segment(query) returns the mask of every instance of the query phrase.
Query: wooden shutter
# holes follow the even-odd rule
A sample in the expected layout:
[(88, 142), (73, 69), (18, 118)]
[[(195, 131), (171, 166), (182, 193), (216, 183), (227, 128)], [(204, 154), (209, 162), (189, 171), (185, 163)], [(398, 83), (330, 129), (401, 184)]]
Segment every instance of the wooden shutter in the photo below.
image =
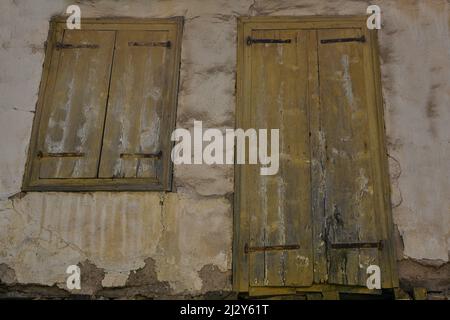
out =
[(37, 154), (39, 165), (39, 178), (43, 179), (56, 178), (96, 178), (100, 151), (103, 127), (114, 44), (114, 31), (93, 31), (65, 30), (63, 37), (55, 44), (52, 55), (54, 59), (50, 73), (50, 82), (46, 94), (44, 111), (41, 120)]
[(170, 139), (170, 133), (166, 131), (169, 113), (173, 111), (171, 107), (172, 96), (175, 72), (174, 63), (176, 52), (174, 34), (168, 31), (159, 31), (132, 31), (125, 32), (119, 31), (117, 35), (116, 48), (111, 83), (111, 87), (99, 175), (100, 178), (150, 178), (160, 182), (163, 174), (163, 167), (170, 155), (170, 150), (164, 142)]
[(168, 19), (82, 19), (82, 30), (67, 30), (66, 18), (54, 18), (51, 25), (38, 103), (33, 128), (27, 165), (24, 177), (24, 191), (60, 190), (70, 191), (121, 190), (171, 190), (172, 166), (170, 156), (172, 144), (170, 138), (175, 124), (183, 20), (180, 16)]
[[(312, 231), (310, 211), (310, 170), (308, 110), (306, 101), (307, 97), (307, 68), (306, 32), (282, 31), (256, 31), (251, 34), (253, 44), (250, 40), (245, 48), (251, 58), (249, 66), (248, 92), (251, 99), (249, 117), (250, 126), (257, 129), (280, 129), (280, 167), (277, 175), (269, 176), (260, 175), (259, 166), (244, 165), (243, 170), (243, 189), (248, 196), (244, 199), (249, 221), (250, 235), (246, 248), (249, 261), (249, 271), (250, 285), (255, 287), (264, 286), (302, 286), (311, 285), (313, 277), (312, 242)], [(272, 39), (282, 43), (269, 43)]]
[(322, 169), (315, 172), (324, 178), (312, 187), (316, 190), (323, 190), (322, 199), (323, 207), (318, 207), (317, 216), (321, 211), (325, 214), (319, 219), (327, 248), (327, 260), (320, 261), (328, 264), (328, 282), (334, 284), (357, 285), (365, 286), (367, 278), (367, 267), (371, 265), (382, 266), (379, 256), (382, 245), (377, 216), (381, 210), (376, 199), (375, 179), (373, 173), (373, 155), (371, 151), (375, 148), (376, 141), (372, 140), (369, 117), (371, 113), (370, 109), (365, 71), (368, 66), (364, 56), (364, 50), (367, 45), (360, 29), (343, 29), (339, 30), (318, 30), (318, 60), (320, 91), (320, 119), (312, 130), (320, 135), (315, 147), (323, 149), (314, 160), (322, 164)]
[(243, 18), (239, 26), (237, 93), (237, 128), (280, 128), (280, 172), (275, 176), (259, 176), (259, 166), (244, 165), (236, 167), (234, 284), (236, 290), (254, 295), (293, 294), (299, 291), (337, 291), (375, 293), (366, 287), (368, 265), (380, 266), (382, 287), (391, 288), (398, 285), (395, 266), (386, 164), (387, 160), (384, 147), (381, 95), (378, 79), (375, 35), (366, 29), (364, 17), (351, 19), (313, 18), (306, 19), (271, 17)]
[(323, 189), (323, 206), (324, 217), (321, 221), (328, 252), (328, 279), (330, 283), (365, 285), (367, 265), (378, 264), (378, 249), (339, 248), (339, 244), (355, 244), (363, 242), (375, 242), (379, 241), (376, 231), (373, 195), (373, 181), (370, 163), (370, 142), (367, 133), (368, 119), (364, 70), (364, 60), (362, 55), (363, 43), (355, 41), (345, 42), (331, 42), (336, 39), (357, 38), (361, 37), (359, 30), (336, 30), (318, 31), (318, 56), (320, 91), (320, 119), (319, 126), (315, 131), (320, 133), (323, 143), (316, 144), (323, 149), (316, 161), (323, 164), (321, 185), (315, 185), (315, 189)]

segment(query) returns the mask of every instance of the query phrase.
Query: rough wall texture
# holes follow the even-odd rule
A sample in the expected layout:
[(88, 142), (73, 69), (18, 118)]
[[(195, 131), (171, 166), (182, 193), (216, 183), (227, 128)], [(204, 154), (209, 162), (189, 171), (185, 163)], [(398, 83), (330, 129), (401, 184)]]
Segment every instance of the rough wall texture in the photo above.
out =
[[(243, 15), (328, 15), (365, 14), (368, 4), (379, 4), (382, 9), (383, 27), (379, 34), (380, 39), (385, 115), (391, 163), (392, 197), (394, 217), (399, 233), (400, 278), (406, 286), (427, 286), (432, 290), (448, 290), (450, 277), (448, 267), (450, 243), (450, 129), (450, 68), (449, 3), (445, 0), (416, 1), (410, 0), (359, 1), (355, 0), (275, 0), (163, 1), (81, 0), (77, 1), (33, 0), (1, 0), (0, 5), (0, 248), (0, 284), (25, 295), (35, 292), (60, 296), (65, 295), (66, 266), (78, 263), (86, 276), (80, 294), (95, 294), (114, 297), (121, 296), (194, 296), (212, 292), (230, 291), (231, 284), (233, 167), (229, 166), (177, 166), (174, 176), (177, 193), (33, 193), (19, 195), (40, 81), (49, 20), (52, 15), (62, 15), (69, 4), (80, 4), (84, 17), (160, 17), (185, 16), (177, 126), (191, 128), (194, 120), (203, 120), (204, 126), (225, 128), (234, 127), (236, 48), (236, 17)], [(440, 280), (427, 281), (427, 268), (439, 268)]]

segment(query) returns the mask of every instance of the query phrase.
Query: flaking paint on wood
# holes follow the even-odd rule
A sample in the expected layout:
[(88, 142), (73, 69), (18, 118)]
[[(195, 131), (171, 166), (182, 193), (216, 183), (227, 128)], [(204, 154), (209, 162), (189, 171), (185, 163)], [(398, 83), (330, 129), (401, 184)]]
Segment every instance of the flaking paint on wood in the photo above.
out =
[[(183, 19), (179, 17), (168, 19), (138, 19), (133, 21), (121, 20), (83, 19), (84, 30), (67, 30), (64, 22), (57, 18), (52, 21), (39, 100), (33, 128), (33, 133), (25, 175), (23, 189), (29, 191), (146, 190), (171, 190), (172, 165), (170, 158), (171, 143), (170, 136), (175, 124)], [(141, 40), (148, 42), (153, 39), (160, 41), (170, 41), (171, 46), (129, 46), (130, 42)], [(120, 157), (124, 154), (159, 154), (154, 157)], [(65, 43), (73, 46), (62, 48), (56, 43)], [(54, 153), (47, 158), (38, 155)]]
[[(383, 287), (394, 287), (397, 281), (392, 269), (389, 226), (383, 226), (390, 214), (385, 204), (386, 185), (379, 169), (384, 158), (379, 155), (383, 132), (380, 126), (376, 86), (372, 78), (378, 74), (374, 73), (373, 37), (365, 28), (364, 19), (325, 19), (316, 21), (288, 19), (260, 18), (242, 18), (239, 31), (238, 54), (238, 127), (277, 126), (280, 130), (280, 159), (289, 159), (288, 163), (280, 161), (280, 171), (277, 177), (259, 177), (257, 171), (250, 168), (238, 168), (236, 175), (236, 214), (235, 267), (236, 273), (235, 286), (239, 291), (259, 292), (263, 288), (272, 289), (295, 286), (308, 288), (314, 284), (323, 284), (335, 290), (334, 284), (343, 287), (354, 286), (358, 288), (365, 287), (367, 277), (366, 268), (371, 264), (381, 265)], [(303, 272), (298, 283), (286, 281), (286, 274), (296, 274), (295, 267), (286, 263), (289, 251), (265, 252), (251, 252), (247, 258), (239, 247), (249, 241), (253, 245), (289, 245), (286, 240), (311, 229), (311, 238), (301, 238), (300, 246), (309, 250), (303, 257), (311, 256), (311, 279)], [(299, 199), (307, 206), (310, 223), (304, 220), (297, 224), (290, 222), (291, 230), (286, 231), (285, 215), (280, 214), (279, 200), (289, 204)], [(286, 87), (300, 94), (294, 104), (297, 110), (305, 110), (306, 122), (296, 121), (286, 126), (284, 115), (290, 104), (284, 99)], [(287, 165), (291, 160), (311, 167), (296, 182), (303, 186), (308, 185), (308, 191), (290, 193), (289, 179), (300, 169)], [(285, 140), (295, 131), (297, 140), (306, 136), (308, 143), (302, 147), (305, 153), (301, 155), (284, 149)], [(331, 248), (332, 243), (376, 242), (382, 240), (388, 244), (381, 250), (374, 248)], [(306, 51), (300, 67), (285, 58), (289, 46), (300, 42)], [(275, 39), (296, 38), (291, 44), (247, 44), (242, 40), (249, 36)], [(321, 43), (320, 39), (337, 38), (354, 38), (365, 35), (369, 42)], [(267, 241), (272, 230), (283, 231), (284, 237), (276, 237), (277, 244)], [(268, 189), (272, 180), (278, 189)], [(302, 66), (306, 66), (307, 71), (300, 72)], [(298, 73), (289, 73), (290, 68)], [(296, 132), (298, 127), (305, 130)], [(300, 202), (296, 214), (300, 212)]]

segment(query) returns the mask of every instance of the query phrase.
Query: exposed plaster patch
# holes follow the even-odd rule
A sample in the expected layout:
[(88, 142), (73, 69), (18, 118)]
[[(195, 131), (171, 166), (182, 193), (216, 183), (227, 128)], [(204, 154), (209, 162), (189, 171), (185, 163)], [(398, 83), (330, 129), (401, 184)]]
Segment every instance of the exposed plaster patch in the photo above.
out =
[(130, 299), (131, 298), (151, 298), (162, 297), (171, 295), (171, 291), (169, 283), (166, 281), (159, 281), (157, 276), (155, 260), (151, 258), (146, 258), (144, 267), (129, 273), (128, 279), (123, 287), (107, 288), (97, 293), (98, 295), (108, 297), (118, 297)]
[(423, 287), (432, 292), (440, 292), (450, 294), (450, 263), (426, 260), (405, 259), (400, 261), (399, 262), (400, 286), (410, 293), (414, 287)]
[[(94, 294), (102, 289), (102, 281), (105, 276), (105, 272), (103, 269), (99, 268), (88, 260), (85, 260), (79, 264), (80, 269), (81, 273), (81, 291), (78, 293), (87, 294)], [(77, 293), (79, 292), (74, 292)]]
[(125, 286), (130, 273), (130, 271), (105, 271), (106, 273), (104, 278), (102, 281), (102, 286), (105, 288), (121, 287)]
[(17, 282), (16, 274), (15, 273), (14, 269), (13, 269), (6, 264), (2, 263), (0, 263), (0, 283), (8, 284), (9, 285)]
[(199, 271), (199, 275), (202, 281), (202, 287), (201, 292), (221, 291), (230, 291), (231, 275), (231, 270), (224, 271), (220, 270), (220, 268), (212, 264), (207, 265), (203, 266), (201, 270)]
[(145, 266), (142, 268), (131, 272), (127, 281), (126, 284), (127, 287), (145, 287), (144, 289), (153, 293), (159, 293), (166, 294), (170, 292), (170, 287), (167, 281), (159, 281), (157, 276), (155, 260), (151, 258), (147, 258), (145, 261)]

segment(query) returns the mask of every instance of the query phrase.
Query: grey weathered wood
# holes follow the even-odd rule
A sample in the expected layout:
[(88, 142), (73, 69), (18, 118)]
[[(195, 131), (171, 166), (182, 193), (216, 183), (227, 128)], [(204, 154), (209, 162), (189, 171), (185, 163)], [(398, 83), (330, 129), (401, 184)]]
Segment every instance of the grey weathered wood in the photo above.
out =
[[(48, 94), (45, 113), (46, 117), (41, 120), (40, 138), (38, 144), (38, 153), (56, 156), (40, 157), (40, 162), (39, 178), (94, 178), (97, 174), (97, 167), (100, 151), (110, 72), (114, 43), (114, 31), (74, 31), (66, 30), (62, 42), (76, 47), (69, 49), (53, 49), (59, 51), (58, 68), (54, 70), (56, 74)], [(95, 45), (99, 48), (87, 48), (86, 45)]]
[(332, 248), (331, 243), (377, 242), (381, 239), (377, 229), (376, 213), (377, 207), (374, 197), (373, 175), (370, 152), (371, 144), (371, 136), (366, 133), (370, 124), (364, 68), (366, 67), (363, 54), (364, 43), (352, 42), (329, 44), (321, 44), (320, 39), (355, 38), (362, 36), (358, 29), (345, 29), (343, 30), (321, 30), (318, 34), (318, 53), (321, 113), (320, 130), (323, 141), (323, 157), (320, 161), (324, 164), (325, 170), (323, 184), (324, 192), (323, 197), (324, 205), (326, 242), (329, 263), (328, 276), (329, 283), (365, 286), (367, 277), (366, 270), (368, 266), (373, 264), (380, 265), (377, 248)]

